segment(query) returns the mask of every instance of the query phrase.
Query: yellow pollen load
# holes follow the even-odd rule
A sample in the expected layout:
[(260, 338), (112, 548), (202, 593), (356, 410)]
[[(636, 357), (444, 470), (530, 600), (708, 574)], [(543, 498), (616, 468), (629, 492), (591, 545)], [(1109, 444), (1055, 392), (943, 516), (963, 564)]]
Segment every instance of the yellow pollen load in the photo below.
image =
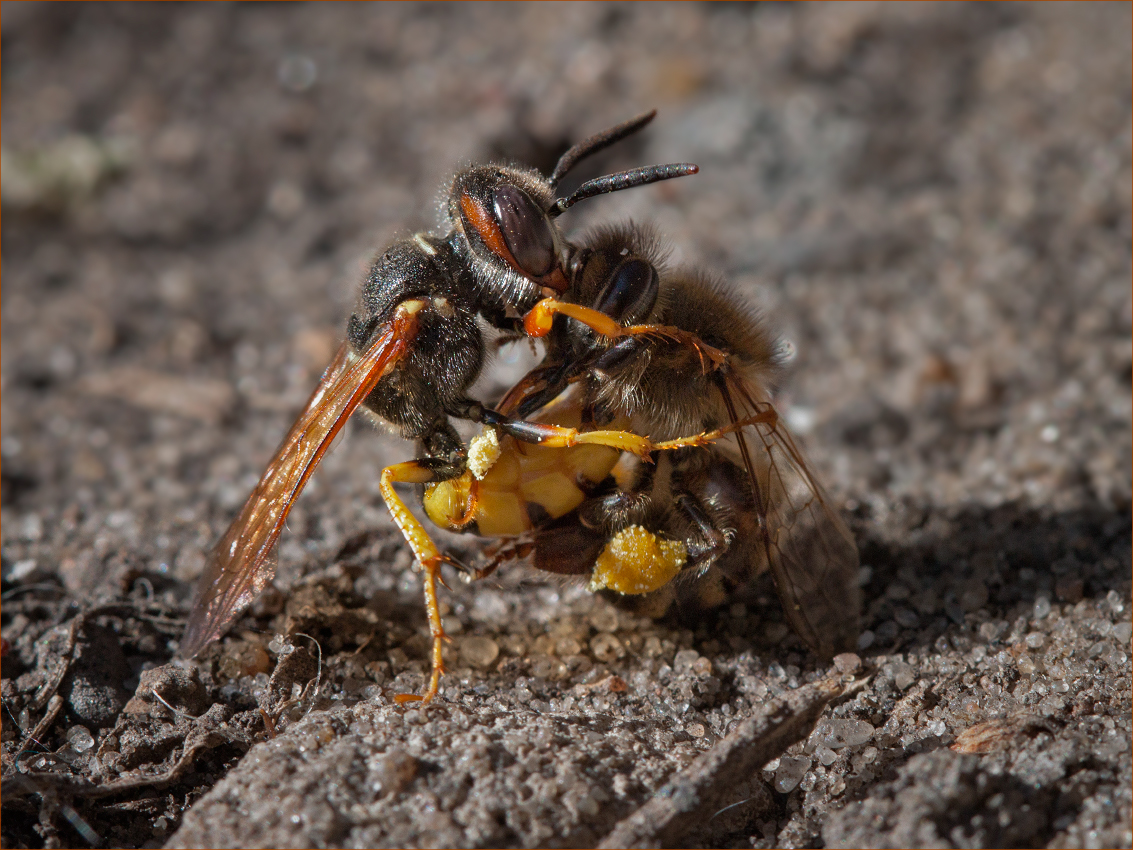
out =
[(606, 589), (629, 595), (644, 594), (664, 586), (678, 574), (689, 558), (684, 543), (664, 539), (635, 524), (621, 531), (612, 538), (596, 561), (589, 586), (591, 591)]
[(501, 453), (498, 436), (494, 428), (485, 426), (481, 433), (472, 439), (469, 444), (468, 461), (468, 467), (476, 479), (483, 479), (496, 463)]

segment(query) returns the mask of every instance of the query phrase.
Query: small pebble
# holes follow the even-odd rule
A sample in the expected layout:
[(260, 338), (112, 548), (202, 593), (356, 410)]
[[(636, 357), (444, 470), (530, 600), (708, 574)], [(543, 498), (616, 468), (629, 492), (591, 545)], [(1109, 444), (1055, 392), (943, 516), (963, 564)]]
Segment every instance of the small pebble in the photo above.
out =
[(821, 743), (832, 750), (850, 746), (860, 745), (870, 740), (874, 732), (874, 727), (866, 721), (854, 719), (834, 718), (829, 721), (829, 730)]
[(994, 640), (998, 637), (1000, 630), (999, 626), (996, 622), (991, 621), (981, 624), (978, 631), (981, 638), (986, 641), (990, 641)]
[(599, 632), (615, 632), (618, 626), (618, 616), (616, 611), (610, 607), (603, 606), (598, 608), (590, 614), (589, 620), (594, 629)]
[(780, 793), (788, 793), (797, 787), (811, 765), (810, 760), (804, 758), (782, 757), (775, 771), (775, 777), (774, 786), (776, 791)]
[(625, 650), (620, 640), (615, 636), (606, 632), (601, 632), (590, 640), (590, 650), (596, 660), (602, 663), (607, 663), (624, 656)]
[(566, 636), (558, 639), (555, 643), (555, 654), (561, 657), (565, 657), (579, 654), (582, 650), (582, 646), (576, 638), (570, 636)]
[(417, 759), (401, 749), (394, 749), (371, 758), (368, 765), (367, 781), (373, 793), (386, 795), (395, 794), (407, 787), (417, 775), (420, 765)]
[(694, 666), (701, 656), (696, 650), (688, 649), (677, 652), (674, 659), (673, 666), (674, 670), (678, 673), (695, 673)]
[(75, 751), (81, 753), (90, 750), (94, 745), (95, 741), (88, 729), (80, 725), (76, 725), (67, 730), (66, 737), (68, 742)]
[(893, 680), (896, 687), (900, 690), (904, 690), (911, 686), (915, 680), (915, 676), (911, 667), (906, 664), (901, 663), (894, 665)]
[(1120, 668), (1127, 660), (1128, 656), (1113, 645), (1107, 645), (1106, 649), (1100, 654), (1099, 658), (1112, 668)]
[(480, 669), (485, 669), (495, 662), (499, 654), (499, 645), (493, 640), (483, 636), (471, 636), (461, 641), (460, 649), (461, 658), (469, 665)]
[(560, 660), (550, 655), (538, 655), (530, 658), (530, 668), (532, 677), (540, 679), (558, 680), (565, 677), (567, 673), (567, 666)]
[(898, 608), (894, 613), (894, 620), (901, 626), (905, 628), (915, 628), (919, 623), (919, 616), (912, 609), (906, 608)]

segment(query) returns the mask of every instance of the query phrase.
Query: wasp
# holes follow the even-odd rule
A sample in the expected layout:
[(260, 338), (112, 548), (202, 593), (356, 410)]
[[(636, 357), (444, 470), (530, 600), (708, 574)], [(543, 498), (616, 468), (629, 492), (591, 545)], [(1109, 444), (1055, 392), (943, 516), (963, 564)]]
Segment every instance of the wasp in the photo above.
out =
[(555, 196), (560, 182), (579, 162), (642, 129), (656, 114), (650, 112), (594, 135), (565, 152), (549, 175), (513, 165), (477, 165), (458, 172), (451, 181), (443, 208), (443, 233), (421, 233), (390, 246), (374, 262), (361, 288), (360, 304), (349, 319), (346, 339), (242, 508), (207, 560), (179, 652), (189, 658), (223, 633), (270, 581), (276, 568), (271, 556), (292, 505), (351, 414), (360, 407), (417, 444), (417, 459), (384, 468), (380, 488), (393, 517), (424, 570), (425, 599), (433, 641), (433, 674), (424, 700), (437, 693), (443, 638), (435, 585), (444, 558), (393, 488), (396, 483), (422, 484), (461, 478), (467, 470), (467, 451), (452, 421), (468, 419), (525, 438), (527, 425), (487, 408), (467, 394), (485, 362), (485, 325), (507, 335), (523, 334), (523, 319), (540, 303), (556, 303), (571, 287), (575, 250), (556, 225), (558, 216), (584, 199), (697, 172), (697, 166), (683, 163), (636, 168), (587, 181), (568, 197)]
[(563, 299), (544, 299), (524, 318), (528, 335), (546, 339), (546, 358), (503, 397), (496, 409), (524, 423), (501, 437), (491, 425), (472, 444), (474, 462), (462, 476), (426, 487), (425, 510), (438, 526), (506, 538), (473, 577), (484, 577), (509, 560), (524, 559), (545, 572), (589, 576), (589, 586), (642, 613), (657, 617), (675, 605), (691, 612), (719, 605), (754, 576), (769, 569), (790, 624), (811, 648), (824, 658), (854, 647), (858, 634), (858, 554), (855, 542), (772, 402), (783, 376), (782, 349), (768, 324), (732, 287), (694, 269), (665, 270), (659, 239), (637, 226), (604, 227), (582, 240), (570, 266), (572, 284)]

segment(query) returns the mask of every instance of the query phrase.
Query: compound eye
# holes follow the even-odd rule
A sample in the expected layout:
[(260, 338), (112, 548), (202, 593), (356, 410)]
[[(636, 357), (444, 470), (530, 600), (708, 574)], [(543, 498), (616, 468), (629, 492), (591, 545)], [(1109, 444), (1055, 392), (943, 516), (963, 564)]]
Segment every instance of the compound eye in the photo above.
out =
[(595, 303), (596, 309), (620, 322), (639, 321), (645, 318), (652, 309), (657, 299), (659, 288), (658, 274), (651, 264), (639, 258), (631, 258), (624, 261), (616, 267)]
[(555, 261), (554, 239), (550, 223), (545, 214), (521, 189), (506, 183), (494, 190), (494, 211), (506, 245), (519, 268), (528, 275), (534, 278), (542, 277), (551, 271)]

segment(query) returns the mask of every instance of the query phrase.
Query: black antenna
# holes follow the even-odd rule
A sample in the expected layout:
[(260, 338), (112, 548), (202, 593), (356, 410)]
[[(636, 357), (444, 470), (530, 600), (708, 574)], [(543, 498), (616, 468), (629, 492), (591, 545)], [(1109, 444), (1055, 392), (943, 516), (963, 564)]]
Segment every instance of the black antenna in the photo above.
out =
[(555, 218), (580, 201), (600, 195), (674, 178), (695, 174), (700, 170), (697, 165), (688, 163), (671, 164), (642, 167), (600, 177), (586, 182), (567, 198), (561, 199), (554, 203), (546, 213), (551, 218)]
[(641, 129), (651, 122), (656, 115), (655, 109), (596, 134), (575, 145), (562, 155), (548, 179), (550, 185), (553, 189), (570, 170), (582, 160), (604, 149)]

